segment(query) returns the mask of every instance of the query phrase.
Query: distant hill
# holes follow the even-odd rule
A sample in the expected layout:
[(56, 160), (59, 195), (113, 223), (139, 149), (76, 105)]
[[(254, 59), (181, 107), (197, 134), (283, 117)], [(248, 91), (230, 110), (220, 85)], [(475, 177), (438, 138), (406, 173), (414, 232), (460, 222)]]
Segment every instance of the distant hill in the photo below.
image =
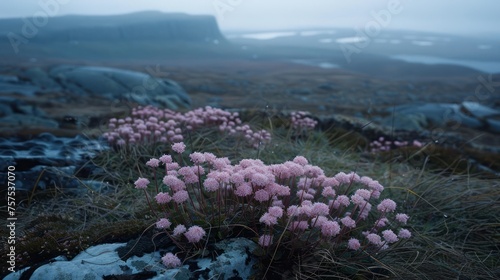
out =
[(22, 18), (0, 19), (0, 34), (1, 40), (8, 40), (16, 35), (33, 42), (41, 42), (96, 41), (135, 41), (139, 40), (156, 41), (178, 41), (201, 42), (211, 42), (215, 40), (221, 42), (225, 40), (218, 27), (216, 20), (213, 16), (191, 15), (176, 13), (166, 13), (149, 11), (122, 15), (102, 16), (92, 16), (74, 15), (48, 18), (46, 24), (37, 23), (31, 18)]

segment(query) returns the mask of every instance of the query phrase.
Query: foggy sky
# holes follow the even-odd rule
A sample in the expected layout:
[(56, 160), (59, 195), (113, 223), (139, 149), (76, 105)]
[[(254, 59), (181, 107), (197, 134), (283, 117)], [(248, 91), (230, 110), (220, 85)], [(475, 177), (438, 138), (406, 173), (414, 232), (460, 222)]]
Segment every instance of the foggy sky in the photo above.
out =
[(273, 30), (299, 28), (337, 27), (362, 28), (369, 22), (375, 19), (373, 14), (383, 10), (389, 11), (388, 6), (391, 2), (398, 4), (399, 13), (391, 13), (390, 22), (383, 28), (392, 29), (401, 29), (460, 34), (500, 34), (500, 0), (477, 0), (473, 1), (451, 0), (304, 0), (144, 0), (137, 1), (133, 0), (1, 0), (0, 5), (0, 18), (15, 17), (31, 17), (38, 12), (44, 12), (41, 3), (58, 3), (55, 16), (74, 14), (101, 15), (120, 14), (148, 10), (157, 10), (165, 12), (182, 12), (192, 14), (210, 14), (216, 16), (221, 30)]

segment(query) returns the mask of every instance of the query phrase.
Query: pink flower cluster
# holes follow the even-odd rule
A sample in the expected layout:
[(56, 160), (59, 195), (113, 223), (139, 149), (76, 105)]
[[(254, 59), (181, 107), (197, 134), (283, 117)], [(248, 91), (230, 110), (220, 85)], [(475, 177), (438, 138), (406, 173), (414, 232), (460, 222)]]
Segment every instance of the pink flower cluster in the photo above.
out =
[(256, 147), (269, 142), (271, 138), (270, 134), (267, 130), (253, 131), (248, 124), (243, 124), (237, 112), (233, 113), (219, 109), (210, 107), (200, 108), (184, 113), (177, 112), (167, 109), (161, 109), (150, 106), (146, 107), (139, 107), (132, 109), (132, 115), (122, 119), (113, 118), (109, 120), (109, 126), (110, 131), (103, 134), (109, 143), (114, 145), (121, 146), (135, 144), (141, 144), (161, 142), (168, 143), (176, 143), (184, 141), (184, 132), (195, 130), (204, 127), (216, 127), (219, 131), (227, 133), (233, 136), (245, 138), (251, 146)]
[(412, 142), (406, 141), (395, 141), (385, 140), (384, 136), (379, 138), (379, 139), (371, 142), (370, 145), (371, 151), (372, 153), (388, 151), (392, 149), (395, 149), (403, 147), (407, 147), (412, 146), (418, 148), (425, 146), (425, 143), (423, 143), (417, 140), (413, 140)]
[[(258, 221), (260, 225), (260, 235), (258, 243), (265, 248), (276, 244), (273, 239), (286, 231), (292, 232), (286, 238), (298, 239), (305, 234), (315, 236), (310, 242), (335, 243), (353, 250), (363, 249), (376, 251), (387, 248), (401, 239), (409, 238), (411, 234), (407, 229), (401, 228), (409, 221), (409, 216), (403, 213), (396, 213), (397, 203), (390, 199), (379, 199), (384, 188), (378, 181), (366, 176), (361, 176), (354, 172), (341, 172), (328, 177), (320, 167), (310, 164), (306, 158), (299, 156), (283, 163), (268, 165), (257, 159), (244, 159), (233, 165), (228, 158), (220, 158), (210, 153), (193, 152), (189, 156), (191, 164), (181, 165), (174, 162), (171, 156), (165, 155), (156, 160), (152, 158), (150, 166), (157, 169), (158, 165), (165, 171), (160, 190), (155, 197), (156, 203), (166, 209), (165, 218), (161, 218), (156, 224), (157, 228), (170, 232), (174, 238), (184, 239), (193, 244), (200, 242), (207, 234), (201, 226), (190, 224), (198, 214), (200, 219), (212, 219), (211, 225), (218, 220), (217, 215), (232, 220), (238, 217), (244, 221)], [(140, 188), (147, 188), (146, 178), (139, 178), (135, 184)], [(172, 219), (177, 213), (190, 213), (185, 220)], [(172, 224), (176, 225), (173, 231), (169, 231)], [(360, 233), (358, 228), (368, 229)], [(399, 230), (397, 235), (393, 230)]]
[(181, 264), (181, 260), (176, 256), (171, 253), (168, 253), (163, 257), (161, 259), (164, 265), (168, 268), (172, 268), (179, 267)]
[(318, 122), (315, 120), (309, 117), (307, 117), (308, 113), (303, 111), (293, 111), (295, 112), (291, 112), (290, 116), (292, 125), (293, 128), (300, 131), (305, 131), (310, 130), (315, 128)]

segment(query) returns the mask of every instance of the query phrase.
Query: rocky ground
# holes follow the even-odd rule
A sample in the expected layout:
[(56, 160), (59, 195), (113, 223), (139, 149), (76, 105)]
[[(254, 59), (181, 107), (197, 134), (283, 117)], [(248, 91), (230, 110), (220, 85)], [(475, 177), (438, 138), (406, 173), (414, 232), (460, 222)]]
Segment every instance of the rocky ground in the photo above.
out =
[[(208, 105), (243, 112), (242, 117), (263, 116), (267, 118), (282, 117), (295, 110), (306, 111), (319, 121), (319, 127), (325, 129), (340, 129), (346, 132), (357, 132), (366, 142), (365, 149), (369, 151), (368, 142), (382, 137), (392, 140), (409, 140), (418, 139), (425, 143), (433, 143), (462, 159), (486, 176), (498, 176), (500, 148), (499, 130), (500, 101), (494, 93), (495, 85), (487, 82), (497, 80), (496, 76), (484, 76), (486, 83), (476, 76), (445, 80), (376, 78), (337, 69), (324, 69), (277, 60), (179, 60), (154, 64), (119, 64), (77, 65), (48, 64), (29, 66), (0, 65), (0, 156), (2, 169), (7, 171), (7, 166), (15, 164), (18, 190), (27, 193), (35, 186), (42, 189), (60, 185), (78, 191), (78, 184), (83, 183), (97, 190), (106, 189), (106, 183), (92, 182), (92, 176), (100, 172), (99, 167), (83, 164), (94, 154), (110, 147), (104, 142), (95, 139), (105, 131), (109, 117), (125, 115), (133, 107), (140, 105), (152, 105), (179, 110), (201, 107)], [(100, 271), (79, 261), (90, 259), (86, 252), (70, 261), (61, 257), (50, 264), (40, 263), (24, 271), (38, 280), (49, 275), (70, 275), (86, 269), (96, 275)], [(138, 259), (123, 260), (105, 268), (110, 274), (120, 274), (122, 269), (135, 276), (146, 257), (158, 261), (159, 256), (157, 252)], [(223, 258), (211, 262), (189, 264), (209, 273), (223, 273), (215, 269)], [(106, 262), (107, 257), (117, 260), (115, 248), (124, 244), (111, 244), (112, 249), (103, 247), (110, 254), (102, 254), (98, 262)], [(225, 275), (233, 275), (237, 279), (249, 272), (248, 265), (236, 272), (222, 266)], [(146, 277), (163, 277), (166, 270), (155, 268)], [(482, 86), (482, 95), (475, 94), (477, 87)], [(22, 277), (20, 273), (10, 275), (11, 279)], [(61, 267), (72, 268), (61, 274)], [(6, 181), (6, 174), (0, 174), (1, 180)], [(102, 250), (98, 246), (89, 250)], [(179, 273), (191, 273), (185, 269)], [(235, 253), (228, 249), (227, 254)]]
[[(83, 133), (88, 137), (96, 137), (106, 129), (106, 122), (111, 117), (124, 114), (136, 105), (151, 105), (181, 110), (206, 106), (220, 107), (232, 110), (245, 110), (258, 111), (271, 116), (296, 110), (307, 111), (317, 118), (324, 128), (334, 126), (358, 130), (370, 141), (382, 136), (397, 140), (413, 140), (409, 137), (466, 151), (466, 158), (480, 164), (482, 169), (494, 174), (500, 169), (496, 160), (500, 147), (500, 99), (494, 94), (495, 76), (463, 77), (448, 80), (410, 79), (403, 80), (376, 78), (337, 69), (325, 69), (276, 60), (178, 60), (153, 65), (137, 64), (120, 65), (114, 64), (102, 64), (98, 66), (70, 65), (0, 66), (1, 119), (2, 155), (6, 162), (11, 162), (22, 153), (28, 156), (36, 152), (34, 146), (21, 141), (29, 140), (36, 141), (38, 135), (47, 132), (59, 137), (67, 137), (66, 143)], [(32, 177), (33, 167), (47, 164), (31, 162), (24, 167), (19, 167), (19, 172), (28, 172), (25, 177)], [(54, 157), (53, 162), (61, 162), (60, 158)], [(26, 185), (35, 183), (28, 179)], [(51, 153), (48, 147), (45, 154)]]

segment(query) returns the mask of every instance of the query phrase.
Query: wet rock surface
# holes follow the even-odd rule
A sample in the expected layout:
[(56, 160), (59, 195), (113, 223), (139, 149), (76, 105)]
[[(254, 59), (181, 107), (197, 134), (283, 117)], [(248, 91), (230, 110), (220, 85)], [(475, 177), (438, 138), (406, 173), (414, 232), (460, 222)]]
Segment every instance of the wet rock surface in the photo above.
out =
[[(81, 187), (82, 182), (86, 182), (100, 170), (87, 162), (98, 153), (109, 148), (105, 142), (99, 140), (89, 139), (82, 136), (77, 136), (73, 138), (61, 137), (57, 137), (49, 133), (43, 133), (32, 139), (26, 140), (16, 138), (0, 139), (0, 180), (6, 182), (8, 166), (15, 166), (16, 182), (16, 190), (22, 192), (28, 192), (34, 189), (38, 189), (45, 190), (51, 188), (62, 188), (69, 190), (78, 191)], [(104, 183), (95, 182), (88, 181), (90, 187), (104, 187)]]

